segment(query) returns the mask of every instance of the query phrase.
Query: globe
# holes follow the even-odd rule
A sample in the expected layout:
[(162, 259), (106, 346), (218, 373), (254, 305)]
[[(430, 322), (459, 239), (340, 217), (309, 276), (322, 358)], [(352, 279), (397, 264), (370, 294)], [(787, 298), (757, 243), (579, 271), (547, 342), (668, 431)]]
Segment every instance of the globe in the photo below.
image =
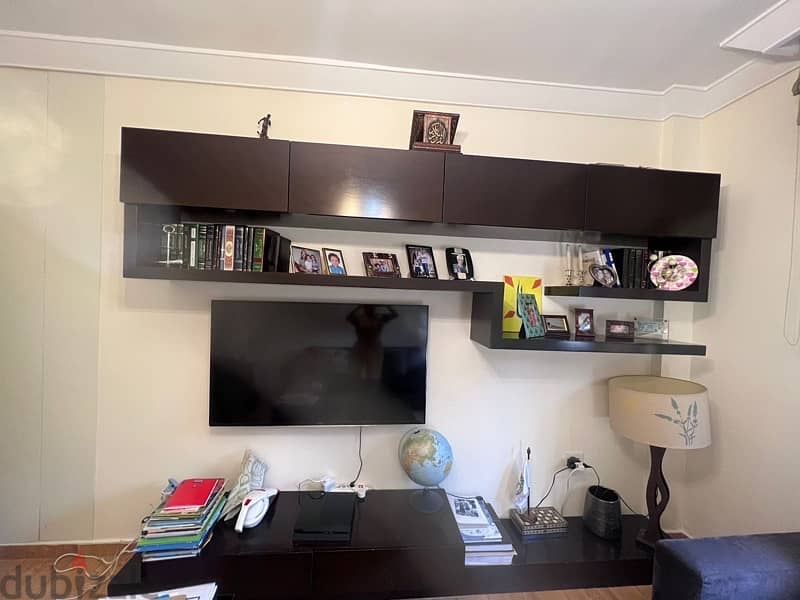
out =
[(448, 475), (452, 469), (453, 459), (452, 449), (447, 439), (440, 433), (436, 431), (422, 428), (423, 429), (412, 429), (404, 435), (400, 442), (398, 452), (399, 460), (407, 476), (414, 482), (421, 486), (428, 487), (438, 486)]

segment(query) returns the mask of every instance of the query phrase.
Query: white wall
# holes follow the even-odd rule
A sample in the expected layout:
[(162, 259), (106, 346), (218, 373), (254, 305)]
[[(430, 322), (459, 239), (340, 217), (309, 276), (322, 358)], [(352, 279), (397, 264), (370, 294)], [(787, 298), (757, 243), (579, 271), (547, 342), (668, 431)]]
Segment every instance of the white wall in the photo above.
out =
[(720, 234), (714, 245), (711, 302), (694, 306), (694, 336), (709, 343), (709, 358), (692, 361), (692, 378), (708, 386), (711, 397), (713, 447), (689, 455), (687, 467), (685, 526), (692, 535), (702, 535), (800, 529), (800, 513), (797, 509), (797, 491), (800, 486), (800, 457), (797, 440), (797, 424), (800, 419), (798, 392), (800, 388), (800, 349), (789, 346), (783, 337), (784, 307), (789, 266), (797, 136), (797, 99), (790, 94), (795, 72), (705, 119), (702, 128), (702, 165), (707, 169), (721, 172), (723, 189), (720, 212)]

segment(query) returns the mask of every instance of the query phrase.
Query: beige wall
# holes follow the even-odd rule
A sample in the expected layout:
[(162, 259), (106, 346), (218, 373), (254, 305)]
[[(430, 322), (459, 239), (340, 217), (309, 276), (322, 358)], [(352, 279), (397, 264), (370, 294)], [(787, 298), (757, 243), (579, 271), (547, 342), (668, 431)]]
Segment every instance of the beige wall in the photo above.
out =
[(709, 359), (692, 361), (692, 377), (708, 386), (711, 394), (713, 447), (689, 455), (685, 520), (687, 530), (694, 535), (800, 529), (800, 513), (797, 509), (797, 491), (800, 486), (800, 458), (797, 441), (797, 424), (799, 420), (800, 352), (783, 339), (784, 311), (791, 241), (797, 135), (797, 99), (790, 94), (796, 71), (704, 120), (702, 130), (702, 167), (722, 173), (720, 234), (714, 245), (711, 302), (694, 307), (694, 336), (709, 343)]
[(7, 254), (0, 267), (3, 284), (0, 306), (3, 336), (0, 348), (0, 474), (4, 483), (0, 501), (0, 542), (90, 538), (93, 524), (96, 412), (102, 148), (104, 82), (103, 78), (0, 68), (0, 236)]
[[(291, 489), (303, 478), (329, 473), (349, 481), (356, 469), (356, 432), (351, 429), (210, 429), (207, 425), (209, 301), (216, 298), (335, 300), (427, 303), (431, 308), (428, 423), (451, 439), (457, 463), (445, 486), (458, 493), (481, 493), (507, 509), (511, 488), (513, 455), (520, 443), (533, 447), (535, 496), (544, 492), (565, 451), (580, 449), (599, 470), (604, 481), (641, 509), (648, 458), (645, 448), (617, 438), (607, 425), (605, 379), (613, 375), (650, 372), (648, 357), (488, 351), (469, 341), (470, 296), (466, 294), (316, 289), (131, 280), (121, 278), (122, 210), (118, 197), (120, 126), (136, 126), (254, 136), (259, 116), (273, 113), (273, 137), (401, 148), (406, 145), (411, 112), (420, 105), (404, 102), (289, 92), (1, 69), (0, 99), (5, 114), (26, 116), (21, 147), (9, 138), (0, 139), (0, 152), (16, 158), (17, 176), (3, 187), (3, 198), (33, 198), (32, 182), (48, 181), (47, 203), (3, 204), (5, 234), (29, 246), (19, 262), (4, 263), (12, 289), (3, 299), (9, 334), (3, 344), (3, 405), (14, 418), (2, 422), (2, 475), (20, 483), (2, 502), (3, 514), (18, 517), (0, 523), (0, 542), (40, 539), (110, 538), (131, 535), (169, 476), (234, 475), (243, 449), (250, 446), (269, 460), (269, 485)], [(461, 107), (460, 141), (466, 153), (577, 161), (692, 167), (679, 163), (681, 141), (691, 138), (692, 123), (675, 127), (642, 121)], [(481, 279), (496, 279), (509, 272), (538, 274), (553, 282), (561, 278), (556, 244), (420, 237), (413, 240), (442, 248), (454, 241), (472, 249)], [(383, 427), (366, 429), (364, 480), (378, 488), (410, 486), (396, 462), (396, 445), (405, 428)], [(359, 269), (361, 248), (401, 251), (406, 239), (391, 235), (298, 230), (285, 232), (297, 242), (341, 247), (351, 271)], [(591, 301), (599, 320), (651, 315), (652, 302)], [(579, 513), (590, 475), (573, 478), (567, 513)], [(545, 310), (564, 313), (577, 302), (547, 300)], [(670, 463), (670, 476), (680, 477), (686, 464), (678, 457)], [(57, 176), (43, 177), (36, 160), (52, 166)], [(676, 502), (668, 514), (668, 526), (679, 526)], [(560, 484), (551, 499), (559, 507), (565, 489)], [(31, 156), (18, 153), (29, 145)]]

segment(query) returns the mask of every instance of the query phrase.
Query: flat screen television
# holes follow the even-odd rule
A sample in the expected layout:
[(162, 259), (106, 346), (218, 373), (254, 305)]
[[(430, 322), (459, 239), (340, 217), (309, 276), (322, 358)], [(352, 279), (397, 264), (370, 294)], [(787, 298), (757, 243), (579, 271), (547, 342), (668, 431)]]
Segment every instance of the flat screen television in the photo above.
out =
[(420, 424), (425, 423), (428, 306), (409, 305), (232, 301), (213, 301), (211, 311), (210, 403), (209, 420), (210, 426), (290, 426)]

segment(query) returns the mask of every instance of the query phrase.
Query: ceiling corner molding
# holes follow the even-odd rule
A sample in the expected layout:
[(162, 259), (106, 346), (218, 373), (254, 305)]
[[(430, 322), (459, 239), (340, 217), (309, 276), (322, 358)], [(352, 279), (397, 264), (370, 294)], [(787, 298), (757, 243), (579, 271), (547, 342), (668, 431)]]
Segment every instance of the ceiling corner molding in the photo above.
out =
[(676, 116), (702, 118), (797, 67), (800, 63), (776, 62), (765, 59), (753, 60), (706, 87), (675, 85), (662, 91), (608, 88), (406, 69), (322, 59), (201, 49), (123, 41), (0, 30), (0, 66), (19, 67), (118, 76), (381, 98), (426, 103), (551, 112), (657, 121)]
[(780, 0), (720, 43), (721, 48), (744, 50), (761, 54), (779, 57), (797, 57), (799, 53), (798, 39), (800, 35), (800, 0)]

